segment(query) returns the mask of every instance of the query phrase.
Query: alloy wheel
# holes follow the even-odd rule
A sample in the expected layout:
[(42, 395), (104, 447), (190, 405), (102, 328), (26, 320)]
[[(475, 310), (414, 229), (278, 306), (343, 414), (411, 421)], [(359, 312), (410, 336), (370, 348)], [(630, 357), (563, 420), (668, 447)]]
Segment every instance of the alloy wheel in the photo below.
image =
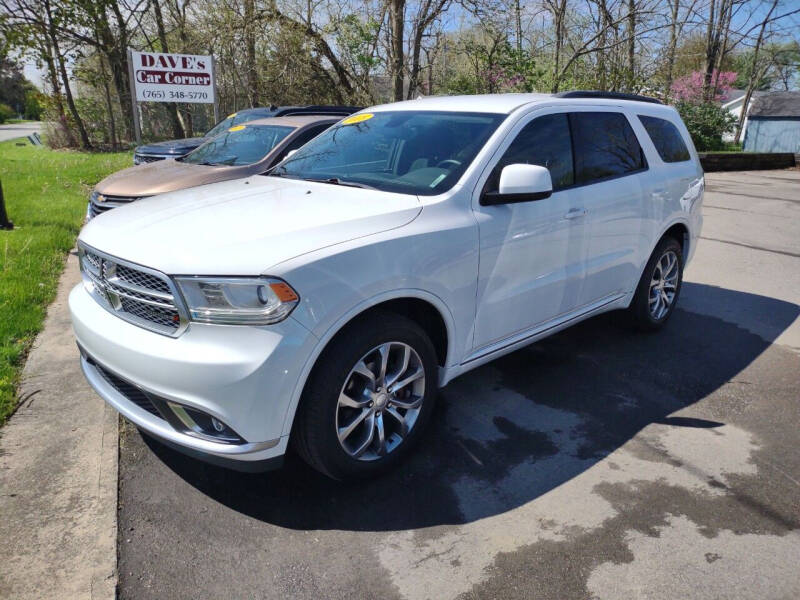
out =
[(367, 352), (351, 369), (340, 392), (336, 409), (336, 432), (340, 445), (350, 457), (364, 461), (377, 460), (399, 447), (415, 425), (423, 402), (425, 391), (425, 372), (421, 359), (415, 350), (407, 344), (395, 341), (382, 344)]
[(649, 311), (652, 318), (657, 321), (662, 319), (670, 310), (676, 296), (679, 273), (679, 261), (676, 253), (672, 250), (668, 250), (659, 259), (655, 266), (649, 288)]

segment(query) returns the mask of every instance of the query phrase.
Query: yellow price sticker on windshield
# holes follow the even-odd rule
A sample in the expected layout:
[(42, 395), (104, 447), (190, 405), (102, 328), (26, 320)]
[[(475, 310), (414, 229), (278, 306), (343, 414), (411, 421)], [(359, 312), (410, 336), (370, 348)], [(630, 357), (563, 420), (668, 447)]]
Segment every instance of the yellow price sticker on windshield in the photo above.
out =
[(229, 132), (235, 132), (239, 131), (244, 130), (246, 126), (244, 125), (236, 125), (238, 126), (234, 126), (228, 129)]
[(347, 118), (342, 121), (342, 125), (347, 125), (354, 124), (366, 121), (374, 117), (374, 114), (370, 113), (361, 113), (363, 114), (358, 114)]

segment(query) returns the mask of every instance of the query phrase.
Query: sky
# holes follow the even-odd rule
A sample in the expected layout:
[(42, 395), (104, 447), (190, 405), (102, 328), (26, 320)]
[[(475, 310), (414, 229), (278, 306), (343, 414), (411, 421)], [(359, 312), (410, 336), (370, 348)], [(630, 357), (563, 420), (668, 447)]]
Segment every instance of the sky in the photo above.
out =
[(41, 89), (43, 86), (43, 74), (37, 69), (35, 64), (27, 62), (24, 65), (24, 73), (25, 77)]

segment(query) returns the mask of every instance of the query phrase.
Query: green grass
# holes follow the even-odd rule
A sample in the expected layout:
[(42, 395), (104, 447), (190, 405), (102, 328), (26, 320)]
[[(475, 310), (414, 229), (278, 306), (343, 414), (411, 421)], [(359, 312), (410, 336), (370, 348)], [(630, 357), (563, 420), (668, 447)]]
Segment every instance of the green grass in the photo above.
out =
[(17, 403), (17, 388), (21, 371), (28, 349), (41, 328), (48, 304), (53, 300), (68, 251), (73, 247), (85, 214), (87, 198), (92, 186), (111, 172), (131, 165), (131, 153), (98, 154), (50, 150), (45, 147), (16, 146), (14, 141), (0, 143), (0, 175), (9, 218), (16, 225), (13, 231), (0, 231), (0, 425), (9, 417)]
[(4, 124), (17, 124), (32, 123), (36, 121), (34, 121), (26, 119), (17, 119), (13, 118), (11, 119), (7, 119)]

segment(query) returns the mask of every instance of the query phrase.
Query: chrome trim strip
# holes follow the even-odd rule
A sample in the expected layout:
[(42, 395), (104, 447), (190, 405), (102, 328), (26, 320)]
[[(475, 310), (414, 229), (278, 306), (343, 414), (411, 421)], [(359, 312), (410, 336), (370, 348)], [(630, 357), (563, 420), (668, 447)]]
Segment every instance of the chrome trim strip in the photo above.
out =
[(622, 293), (609, 296), (567, 314), (562, 318), (556, 318), (534, 327), (522, 331), (479, 348), (460, 363), (464, 365), (500, 351), (510, 346), (523, 342), (528, 339), (539, 336), (552, 329), (558, 328), (573, 320), (580, 318), (622, 298), (626, 295)]
[(221, 443), (195, 437), (173, 430), (167, 422), (152, 415), (136, 405), (114, 389), (99, 373), (95, 367), (89, 363), (85, 357), (81, 356), (81, 367), (88, 382), (99, 396), (121, 414), (136, 425), (154, 436), (190, 449), (200, 452), (223, 456), (234, 457), (250, 454), (275, 447), (279, 444), (280, 439), (240, 444)]
[(170, 301), (174, 303), (174, 298), (172, 295), (156, 290), (148, 289), (126, 281), (122, 279), (117, 275), (105, 279), (106, 281), (114, 285), (125, 289), (132, 292), (148, 295)]
[[(169, 304), (160, 302), (153, 300), (148, 300), (128, 293), (122, 292), (116, 289), (112, 289), (111, 291), (119, 296), (145, 304), (156, 307), (172, 310), (176, 308), (174, 304)], [(113, 284), (111, 285), (119, 285), (114, 282), (109, 281), (111, 280), (105, 280), (108, 282)]]

